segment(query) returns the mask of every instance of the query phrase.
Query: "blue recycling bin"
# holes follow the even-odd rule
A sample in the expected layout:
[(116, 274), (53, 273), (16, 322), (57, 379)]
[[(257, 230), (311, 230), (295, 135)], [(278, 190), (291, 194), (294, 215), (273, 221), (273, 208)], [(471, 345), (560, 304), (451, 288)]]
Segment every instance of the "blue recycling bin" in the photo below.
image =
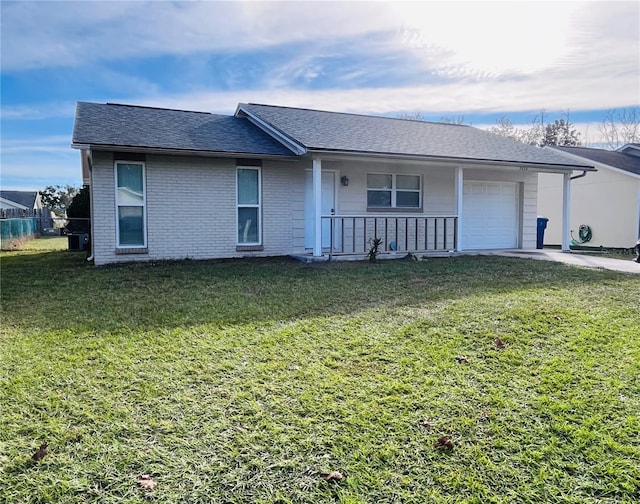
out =
[(537, 216), (537, 242), (536, 249), (543, 249), (544, 237), (544, 233), (548, 223), (549, 219), (545, 217)]

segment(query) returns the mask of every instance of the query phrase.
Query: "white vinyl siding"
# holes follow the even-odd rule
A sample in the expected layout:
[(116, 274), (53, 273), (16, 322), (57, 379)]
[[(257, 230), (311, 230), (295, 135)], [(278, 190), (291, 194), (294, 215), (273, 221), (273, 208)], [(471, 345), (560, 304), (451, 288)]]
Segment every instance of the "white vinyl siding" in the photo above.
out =
[[(624, 248), (633, 246), (640, 236), (640, 177), (630, 173), (622, 173), (602, 165), (596, 164), (597, 172), (589, 172), (586, 177), (571, 180), (570, 211), (570, 228), (576, 238), (580, 224), (587, 224), (592, 230), (592, 239), (585, 246)], [(544, 235), (544, 245), (559, 245), (562, 241), (562, 174), (540, 173), (539, 178), (540, 190), (538, 194), (538, 214), (550, 219)]]
[(145, 163), (128, 161), (115, 161), (116, 197), (116, 244), (118, 248), (144, 248), (147, 244), (145, 170)]

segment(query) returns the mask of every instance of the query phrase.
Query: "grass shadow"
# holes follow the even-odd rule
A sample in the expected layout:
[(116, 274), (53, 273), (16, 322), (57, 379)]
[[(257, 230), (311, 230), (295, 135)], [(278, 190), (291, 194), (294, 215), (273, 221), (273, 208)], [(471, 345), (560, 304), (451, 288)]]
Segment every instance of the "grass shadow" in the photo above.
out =
[(549, 262), (482, 256), (430, 259), (417, 263), (406, 260), (384, 261), (374, 264), (367, 262), (319, 263), (308, 265), (286, 258), (198, 261), (161, 261), (123, 264), (96, 268), (84, 260), (84, 255), (61, 251), (2, 254), (1, 295), (5, 324), (40, 331), (52, 330), (82, 332), (145, 331), (209, 325), (219, 326), (257, 324), (272, 321), (288, 321), (302, 318), (353, 314), (365, 310), (402, 306), (410, 307), (423, 306), (470, 297), (516, 293), (534, 289), (566, 289), (587, 285), (600, 286), (609, 282), (632, 282), (629, 275), (608, 271), (583, 269)]
[[(143, 497), (161, 502), (237, 502), (449, 502), (466, 496), (470, 502), (549, 501), (549, 496), (575, 494), (588, 500), (601, 487), (622, 502), (635, 496), (637, 448), (637, 303), (640, 287), (636, 276), (539, 261), (490, 257), (304, 265), (287, 259), (155, 262), (94, 268), (76, 254), (56, 253), (2, 255), (2, 327), (0, 331), (0, 415), (4, 423), (0, 472), (7, 480), (0, 502), (34, 502), (40, 494), (55, 502), (142, 502), (136, 479), (140, 474), (158, 475), (159, 488)], [(23, 452), (36, 439), (45, 439), (58, 448), (36, 468)], [(348, 474), (339, 484), (323, 481), (319, 474), (337, 469)], [(433, 443), (444, 434), (455, 442), (452, 452), (438, 450)], [(492, 341), (497, 335), (505, 340), (507, 348), (497, 349)]]

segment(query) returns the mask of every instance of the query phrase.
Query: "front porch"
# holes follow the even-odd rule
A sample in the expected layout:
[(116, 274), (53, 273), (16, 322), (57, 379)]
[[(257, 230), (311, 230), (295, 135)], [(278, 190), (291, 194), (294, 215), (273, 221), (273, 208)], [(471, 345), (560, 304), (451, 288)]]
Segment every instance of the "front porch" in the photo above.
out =
[(448, 253), (457, 250), (458, 217), (454, 216), (379, 215), (324, 215), (322, 219), (322, 237), (323, 253), (330, 258), (334, 256), (359, 256), (368, 254), (375, 239), (380, 239), (379, 253), (384, 254), (403, 256), (407, 254)]
[[(311, 169), (306, 170), (304, 200), (304, 233), (299, 224), (294, 234), (299, 240), (294, 248), (296, 257), (310, 255), (318, 259), (366, 257), (375, 239), (380, 239), (379, 251), (382, 256), (403, 257), (410, 253), (416, 255), (448, 255), (463, 251), (526, 249), (535, 248), (537, 229), (537, 171), (510, 165), (450, 164), (445, 162), (407, 160), (324, 158), (313, 157)], [(565, 174), (563, 207), (567, 208), (569, 199), (569, 174)], [(568, 224), (565, 219), (563, 226), (568, 235)]]

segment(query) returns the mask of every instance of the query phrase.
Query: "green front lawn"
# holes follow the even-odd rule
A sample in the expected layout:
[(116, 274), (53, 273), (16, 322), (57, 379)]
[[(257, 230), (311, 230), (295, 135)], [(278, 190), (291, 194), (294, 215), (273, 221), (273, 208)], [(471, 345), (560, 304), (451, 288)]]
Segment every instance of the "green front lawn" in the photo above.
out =
[[(283, 259), (266, 260), (154, 263), (96, 268), (84, 262), (85, 253), (31, 251), (1, 254), (2, 322), (0, 339), (0, 503), (114, 503), (245, 503), (636, 502), (640, 497), (640, 283), (635, 275), (575, 268), (550, 262), (490, 257), (306, 265)], [(143, 490), (136, 481), (145, 473), (158, 483), (154, 490)], [(49, 442), (48, 455), (38, 462), (30, 458), (42, 442)], [(453, 441), (453, 450), (434, 448), (440, 435)], [(321, 475), (338, 469), (346, 478), (327, 482)], [(494, 338), (503, 340), (505, 349), (496, 347)]]

